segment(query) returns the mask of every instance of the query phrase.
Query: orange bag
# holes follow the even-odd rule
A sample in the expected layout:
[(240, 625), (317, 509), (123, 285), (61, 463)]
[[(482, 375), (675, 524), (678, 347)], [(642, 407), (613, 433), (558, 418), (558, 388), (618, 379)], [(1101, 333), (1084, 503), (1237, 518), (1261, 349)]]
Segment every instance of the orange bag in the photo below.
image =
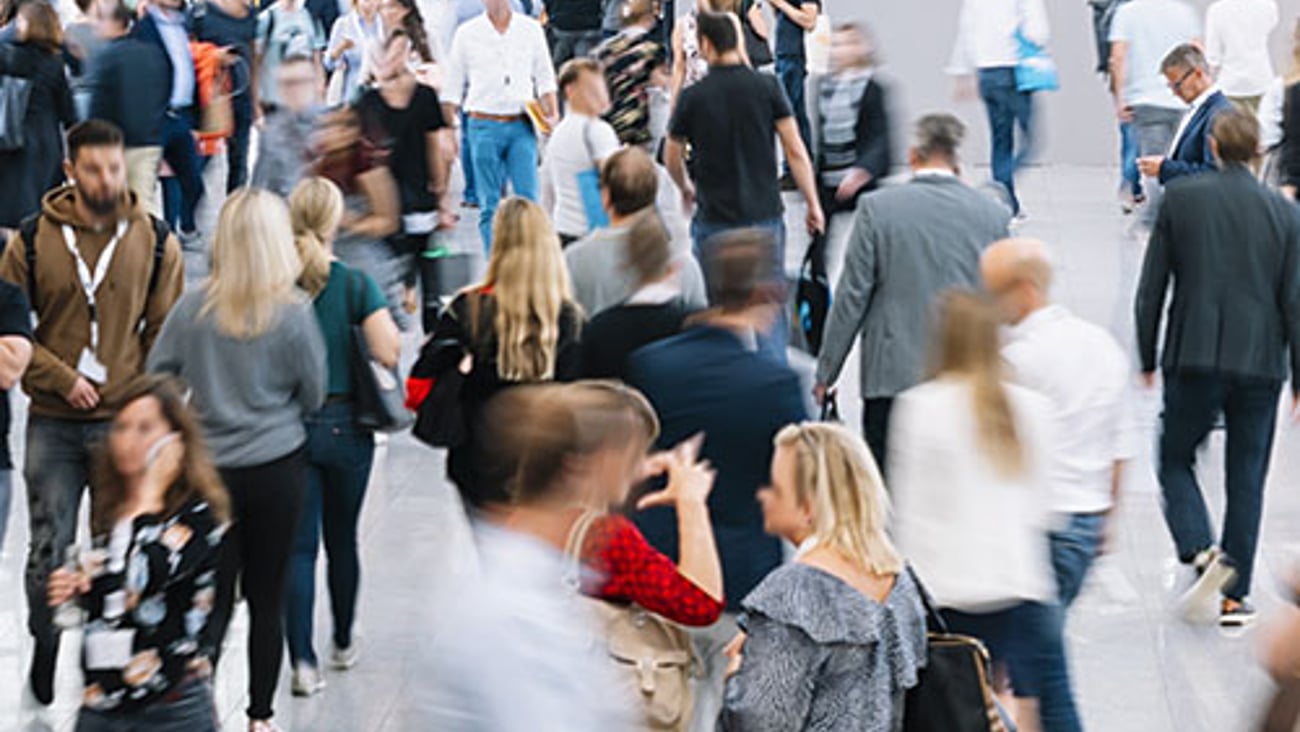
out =
[(206, 157), (221, 153), (225, 148), (225, 139), (232, 135), (234, 128), (232, 95), (230, 74), (222, 59), (222, 48), (212, 43), (191, 41), (190, 47), (197, 74), (199, 111), (195, 135), (199, 154)]

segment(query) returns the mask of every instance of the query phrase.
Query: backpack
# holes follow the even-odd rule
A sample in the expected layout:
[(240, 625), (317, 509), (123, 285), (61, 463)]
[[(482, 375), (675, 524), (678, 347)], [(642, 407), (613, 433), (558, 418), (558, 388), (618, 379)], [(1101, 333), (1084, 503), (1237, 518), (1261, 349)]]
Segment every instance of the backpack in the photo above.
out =
[[(27, 269), (27, 294), (34, 310), (36, 304), (36, 279), (35, 275), (36, 259), (35, 235), (42, 214), (38, 212), (22, 220), (19, 227), (19, 235), (25, 243), (25, 257)], [(154, 233), (154, 246), (152, 268), (148, 284), (147, 297), (152, 295), (156, 289), (165, 252), (166, 241), (171, 232), (170, 226), (163, 220), (149, 214)]]

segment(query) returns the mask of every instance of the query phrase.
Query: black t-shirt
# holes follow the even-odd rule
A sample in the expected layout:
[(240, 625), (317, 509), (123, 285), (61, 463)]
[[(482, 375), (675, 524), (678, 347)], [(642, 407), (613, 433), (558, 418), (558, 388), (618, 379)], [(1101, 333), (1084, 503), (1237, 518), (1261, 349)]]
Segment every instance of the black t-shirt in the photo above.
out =
[[(793, 21), (783, 12), (776, 10), (775, 14), (777, 19), (775, 52), (777, 56), (803, 59), (805, 56), (805, 30)], [(792, 4), (800, 8), (806, 4), (815, 4), (820, 14), (821, 0), (791, 0)]]
[(192, 11), (192, 25), (196, 39), (224, 47), (232, 47), (242, 60), (231, 68), (231, 86), (236, 91), (247, 91), (250, 80), (253, 46), (257, 34), (258, 22), (256, 11), (250, 7), (245, 17), (237, 18), (227, 13), (213, 2), (195, 3)]
[(418, 83), (410, 102), (405, 109), (396, 109), (389, 106), (378, 90), (368, 90), (358, 102), (358, 110), (370, 136), (389, 151), (388, 162), (399, 189), (403, 213), (427, 212), (436, 209), (437, 199), (428, 187), (433, 177), (428, 165), (427, 134), (443, 128), (445, 124), (437, 94), (433, 89)]
[(779, 189), (774, 135), (776, 121), (792, 115), (791, 107), (776, 78), (741, 65), (713, 67), (705, 77), (682, 92), (670, 124), (670, 136), (690, 142), (700, 219), (710, 224), (745, 225), (779, 218), (783, 211)]
[(627, 363), (632, 353), (644, 346), (679, 333), (689, 312), (682, 300), (678, 298), (662, 305), (620, 305), (604, 310), (591, 319), (583, 329), (581, 344), (583, 378), (605, 378), (622, 379), (626, 377)]
[(545, 4), (549, 27), (566, 31), (591, 31), (600, 30), (604, 16), (602, 0), (546, 0)]
[[(0, 280), (0, 337), (17, 335), (31, 340), (33, 336), (31, 324), (31, 309), (28, 299), (21, 288), (5, 280)], [(8, 440), (10, 421), (10, 409), (9, 396), (7, 390), (0, 390), (0, 469), (13, 469)]]

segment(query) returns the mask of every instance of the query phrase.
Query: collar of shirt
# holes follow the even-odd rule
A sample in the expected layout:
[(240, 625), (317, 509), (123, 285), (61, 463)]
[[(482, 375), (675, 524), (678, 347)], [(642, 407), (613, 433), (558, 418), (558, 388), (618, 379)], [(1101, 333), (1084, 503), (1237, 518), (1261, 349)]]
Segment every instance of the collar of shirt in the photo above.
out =
[(1210, 96), (1219, 91), (1218, 85), (1212, 85), (1193, 100), (1187, 115), (1190, 118), (1203, 106)]
[(662, 305), (670, 302), (681, 295), (681, 289), (675, 278), (667, 281), (651, 283), (640, 288), (627, 298), (625, 305)]
[(931, 177), (944, 177), (953, 178), (957, 177), (955, 172), (950, 169), (935, 167), (928, 167), (915, 170), (913, 174), (914, 178)]

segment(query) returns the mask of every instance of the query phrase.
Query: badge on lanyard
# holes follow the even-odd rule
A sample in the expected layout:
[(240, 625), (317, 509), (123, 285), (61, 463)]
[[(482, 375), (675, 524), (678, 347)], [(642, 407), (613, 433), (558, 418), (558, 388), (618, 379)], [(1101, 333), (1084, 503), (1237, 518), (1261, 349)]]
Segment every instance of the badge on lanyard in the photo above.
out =
[(76, 235), (71, 226), (65, 225), (62, 228), (64, 242), (75, 262), (79, 281), (87, 302), (89, 327), (89, 343), (81, 352), (77, 366), (77, 371), (88, 380), (102, 385), (106, 383), (108, 378), (108, 370), (98, 358), (99, 330), (96, 295), (98, 289), (105, 279), (117, 247), (128, 226), (128, 221), (119, 221), (115, 232), (100, 256), (93, 273), (76, 246)]

